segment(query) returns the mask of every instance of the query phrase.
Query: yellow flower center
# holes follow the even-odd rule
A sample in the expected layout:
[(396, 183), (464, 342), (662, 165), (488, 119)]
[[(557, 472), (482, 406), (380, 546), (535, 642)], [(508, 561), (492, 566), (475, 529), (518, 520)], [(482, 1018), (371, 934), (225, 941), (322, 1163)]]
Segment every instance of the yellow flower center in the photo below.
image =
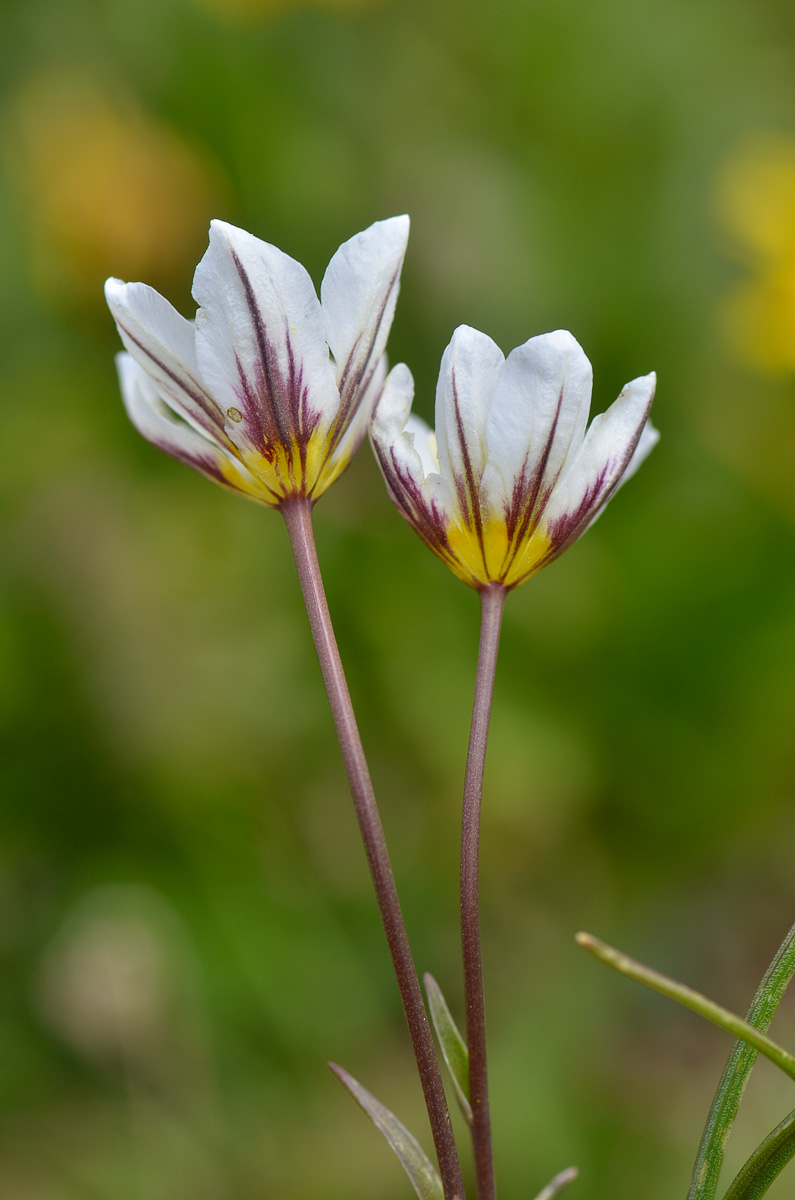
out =
[(493, 517), (482, 524), (480, 539), (476, 529), (456, 523), (447, 529), (448, 544), (454, 558), (450, 565), (459, 577), (472, 586), (497, 581), (507, 587), (516, 586), (544, 565), (552, 544), (540, 528), (517, 543), (510, 541), (504, 520)]
[(223, 473), (231, 485), (263, 503), (276, 507), (287, 497), (305, 496), (316, 499), (332, 484), (348, 465), (350, 453), (339, 456), (332, 461), (328, 456), (328, 430), (315, 430), (306, 444), (303, 456), (298, 442), (294, 439), (288, 444), (273, 442), (261, 452), (240, 452), (240, 458), (254, 478), (254, 482), (240, 475), (231, 459), (222, 465)]

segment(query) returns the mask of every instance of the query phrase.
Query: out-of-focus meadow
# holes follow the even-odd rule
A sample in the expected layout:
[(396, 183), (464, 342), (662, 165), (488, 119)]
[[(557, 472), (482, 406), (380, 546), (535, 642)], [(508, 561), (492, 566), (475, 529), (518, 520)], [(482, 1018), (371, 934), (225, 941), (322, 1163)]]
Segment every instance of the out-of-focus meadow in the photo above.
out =
[[(439, 358), (456, 324), (486, 329), (506, 351), (535, 332), (571, 328), (595, 365), (595, 409), (607, 407), (627, 379), (657, 369), (660, 447), (580, 544), (508, 601), (488, 766), (482, 854), (491, 1071), (500, 1196), (524, 1200), (564, 1165), (580, 1165), (579, 1200), (683, 1198), (700, 1130), (728, 1043), (722, 1034), (612, 975), (572, 945), (583, 926), (741, 1010), (795, 913), (795, 14), (788, 0), (325, 0), (303, 4), (262, 0), (36, 0), (4, 7), (0, 43), (0, 400), (3, 425), (0, 938), (5, 963), (0, 1004), (0, 1196), (14, 1200), (398, 1200), (410, 1194), (397, 1162), (324, 1065), (339, 1060), (428, 1142), (420, 1094), (280, 518), (219, 490), (141, 441), (123, 414), (112, 358), (119, 344), (100, 292), (106, 274), (151, 282), (190, 315), (190, 280), (213, 215), (241, 225), (305, 261), (317, 283), (338, 243), (376, 219), (408, 210), (414, 223), (389, 353), (415, 370), (419, 410), (430, 419)], [(460, 1018), (455, 845), (477, 636), (477, 602), (398, 518), (366, 448), (316, 510), (320, 555), (420, 969), (434, 971)], [(760, 1065), (728, 1154), (735, 1167), (792, 1105), (788, 1083)], [(793, 1045), (795, 1021), (783, 1011), (773, 1032)], [(769, 1195), (791, 1195), (786, 1175)]]

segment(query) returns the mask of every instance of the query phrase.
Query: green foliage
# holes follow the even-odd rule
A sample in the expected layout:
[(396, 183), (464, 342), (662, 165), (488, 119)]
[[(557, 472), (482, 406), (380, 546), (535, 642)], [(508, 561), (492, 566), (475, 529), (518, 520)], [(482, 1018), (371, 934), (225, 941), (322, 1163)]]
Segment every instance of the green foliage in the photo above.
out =
[[(641, 964), (588, 934), (579, 933), (576, 940), (602, 962), (624, 975), (664, 995), (705, 1018), (739, 1039), (730, 1055), (713, 1102), (697, 1157), (688, 1198), (714, 1196), (729, 1135), (757, 1054), (762, 1053), (791, 1078), (795, 1080), (795, 1058), (765, 1036), (763, 1030), (768, 1027), (795, 972), (795, 930), (794, 926), (786, 936), (758, 989), (746, 1021), (695, 991)], [(756, 1200), (764, 1194), (795, 1153), (795, 1114), (789, 1114), (756, 1149), (730, 1187), (724, 1200)]]
[(417, 1141), (393, 1114), (344, 1070), (336, 1064), (330, 1064), (332, 1070), (381, 1132), (398, 1157), (420, 1200), (444, 1200), (442, 1185), (438, 1173)]
[(724, 1200), (759, 1200), (768, 1190), (771, 1185), (795, 1154), (795, 1110), (787, 1116), (768, 1136), (752, 1154), (724, 1196)]
[[(711, 1200), (715, 1195), (726, 1144), (758, 1052), (748, 1041), (739, 1040), (731, 1051), (712, 1104), (695, 1163), (688, 1200)], [(789, 931), (760, 984), (746, 1016), (747, 1022), (762, 1033), (768, 1029), (795, 971), (795, 926)], [(780, 1169), (789, 1158), (782, 1158), (783, 1147), (787, 1146), (789, 1118), (785, 1122), (786, 1129), (778, 1128), (759, 1148), (747, 1165), (746, 1180), (764, 1178), (771, 1162), (780, 1162)], [(745, 1193), (738, 1192), (735, 1200)], [(769, 1146), (770, 1138), (775, 1144)]]
[(424, 979), (431, 1017), (444, 1059), (452, 1078), (458, 1103), (468, 1124), (472, 1124), (472, 1112), (469, 1096), (469, 1054), (466, 1044), (453, 1019), (443, 995), (433, 976), (426, 974)]

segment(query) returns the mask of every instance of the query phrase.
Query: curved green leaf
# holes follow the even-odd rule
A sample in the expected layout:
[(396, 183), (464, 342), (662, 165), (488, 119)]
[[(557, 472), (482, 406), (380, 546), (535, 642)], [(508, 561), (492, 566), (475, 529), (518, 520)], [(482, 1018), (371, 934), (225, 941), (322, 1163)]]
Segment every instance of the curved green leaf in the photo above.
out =
[(443, 1057), (452, 1078), (459, 1105), (467, 1123), (471, 1126), (473, 1118), (469, 1097), (469, 1055), (467, 1046), (454, 1021), (441, 991), (433, 976), (425, 973), (424, 979), (431, 1018), (442, 1052)]
[(795, 1109), (779, 1124), (757, 1148), (749, 1158), (727, 1191), (724, 1200), (759, 1200), (795, 1154)]
[(438, 1173), (416, 1140), (395, 1116), (340, 1066), (330, 1062), (330, 1068), (382, 1133), (396, 1154), (421, 1200), (444, 1200), (442, 1184)]
[[(749, 1077), (757, 1057), (757, 1049), (738, 1039), (731, 1051), (717, 1088), (697, 1153), (687, 1200), (714, 1200), (724, 1156), (725, 1147)], [(768, 1029), (795, 971), (795, 925), (788, 932), (757, 990), (746, 1016), (748, 1023), (763, 1032)]]

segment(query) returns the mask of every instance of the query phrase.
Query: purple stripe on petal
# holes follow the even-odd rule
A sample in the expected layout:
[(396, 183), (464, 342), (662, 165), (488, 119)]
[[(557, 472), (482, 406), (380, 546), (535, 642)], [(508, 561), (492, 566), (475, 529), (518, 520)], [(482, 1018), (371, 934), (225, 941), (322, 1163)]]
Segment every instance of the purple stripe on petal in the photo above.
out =
[(249, 277), (236, 251), (232, 248), (231, 257), (242, 285), (252, 329), (258, 349), (258, 357), (254, 364), (254, 387), (250, 382), (243, 365), (236, 353), (235, 358), (242, 392), (241, 401), (245, 406), (249, 416), (256, 414), (259, 418), (259, 430), (262, 441), (279, 441), (286, 446), (290, 444), (291, 432), (289, 420), (291, 401), (277, 365), (277, 352), (267, 338), (264, 321)]
[(120, 331), (140, 352), (147, 360), (173, 384), (176, 395), (170, 397), (177, 405), (181, 394), (185, 394), (195, 405), (200, 412), (193, 417), (198, 420), (200, 416), (204, 418), (200, 423), (214, 436), (224, 436), (223, 423), (220, 419), (217, 407), (212, 399), (207, 394), (200, 383), (193, 378), (187, 371), (179, 372), (173, 369), (144, 342), (134, 334), (122, 320), (116, 317), (116, 322)]
[(361, 334), (356, 340), (338, 377), (341, 400), (340, 409), (334, 424), (335, 441), (343, 434), (356, 410), (360, 398), (368, 388), (380, 360), (380, 355), (376, 355), (378, 338), (384, 319), (389, 301), (400, 278), (402, 263), (402, 259), (390, 279), (389, 286), (381, 301), (363, 361), (355, 366), (362, 339)]
[(462, 516), (468, 525), (474, 527), (482, 555), (484, 555), (482, 522), (479, 499), (479, 481), (475, 478), (461, 414), (455, 367), (453, 366), (451, 372), (451, 387), (457, 438), (464, 468), (464, 480), (454, 471), (454, 482)]
[(571, 544), (585, 530), (597, 513), (607, 502), (619, 483), (632, 452), (631, 450), (623, 466), (611, 485), (606, 487), (606, 481), (612, 474), (610, 461), (606, 464), (586, 490), (576, 507), (558, 517), (548, 526), (546, 533), (551, 543), (555, 555), (559, 554)]

